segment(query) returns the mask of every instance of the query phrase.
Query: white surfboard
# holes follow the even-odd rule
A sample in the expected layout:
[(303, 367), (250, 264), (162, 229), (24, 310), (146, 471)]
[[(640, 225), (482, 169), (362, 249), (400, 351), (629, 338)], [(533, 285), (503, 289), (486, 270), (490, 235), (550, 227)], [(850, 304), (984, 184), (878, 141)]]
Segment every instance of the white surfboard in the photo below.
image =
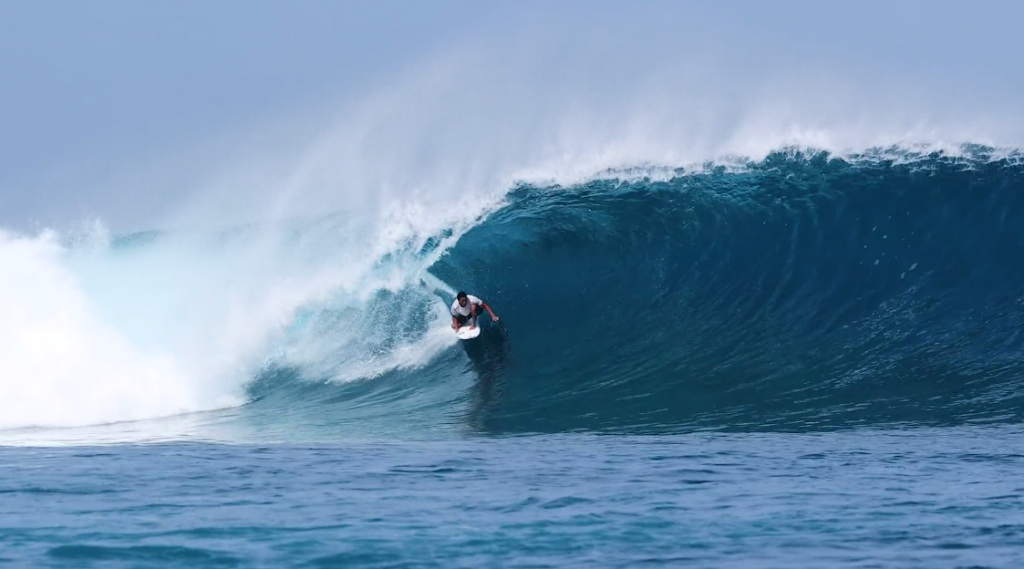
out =
[(471, 329), (469, 325), (460, 327), (457, 331), (457, 335), (460, 339), (465, 340), (475, 338), (479, 335), (481, 330), (479, 326)]

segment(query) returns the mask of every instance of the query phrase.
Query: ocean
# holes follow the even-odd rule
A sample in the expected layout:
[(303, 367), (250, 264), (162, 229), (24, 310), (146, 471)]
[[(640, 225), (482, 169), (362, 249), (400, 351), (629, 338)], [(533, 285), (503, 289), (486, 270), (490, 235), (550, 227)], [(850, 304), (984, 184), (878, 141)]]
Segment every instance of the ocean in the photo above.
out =
[[(1024, 333), (1024, 156), (1016, 151), (968, 145), (955, 151), (892, 147), (845, 154), (785, 147), (757, 160), (737, 158), (678, 167), (647, 165), (604, 171), (571, 185), (513, 184), (505, 193), (438, 218), (411, 208), (396, 218), (333, 212), (253, 224), (112, 234), (99, 225), (63, 233), (0, 234), (0, 346), (0, 567), (43, 567), (1016, 567), (1024, 564)], [(454, 338), (447, 309), (459, 289), (481, 297), (498, 315), (474, 341)]]

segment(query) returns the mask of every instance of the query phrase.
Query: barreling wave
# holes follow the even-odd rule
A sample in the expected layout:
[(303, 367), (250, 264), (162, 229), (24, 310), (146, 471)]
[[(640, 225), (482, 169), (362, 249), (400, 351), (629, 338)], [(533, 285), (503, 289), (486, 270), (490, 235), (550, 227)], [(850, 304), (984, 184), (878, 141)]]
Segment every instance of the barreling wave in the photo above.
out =
[[(296, 440), (375, 435), (430, 438), (460, 432), (495, 434), (589, 430), (605, 432), (672, 432), (698, 429), (808, 430), (900, 424), (929, 425), (1021, 421), (1024, 383), (1024, 162), (1019, 154), (975, 147), (956, 155), (890, 149), (858, 155), (786, 150), (757, 161), (706, 164), (697, 169), (639, 168), (610, 172), (573, 187), (521, 185), (507, 194), (504, 205), (473, 225), (422, 235), (393, 234), (338, 216), (298, 221), (271, 240), (261, 231), (240, 230), (214, 239), (144, 233), (112, 241), (112, 254), (77, 263), (82, 287), (70, 288), (62, 275), (44, 281), (57, 292), (38, 297), (37, 310), (24, 313), (26, 326), (54, 311), (62, 313), (55, 329), (81, 343), (79, 369), (104, 388), (94, 396), (48, 358), (39, 393), (23, 394), (14, 426), (45, 425), (68, 414), (87, 424), (238, 406), (234, 410), (202, 415), (188, 429), (214, 437)], [(459, 343), (448, 328), (447, 306), (457, 288), (483, 297), (502, 317), (476, 340)], [(34, 263), (60, 255), (46, 239), (10, 241)], [(100, 298), (108, 308), (100, 329), (91, 310)], [(31, 405), (51, 397), (64, 405), (34, 411)], [(69, 389), (86, 397), (60, 398)]]
[[(421, 429), (424, 423), (464, 424), (485, 433), (548, 432), (586, 430), (646, 432), (696, 429), (805, 430), (881, 424), (951, 424), (1021, 420), (1024, 382), (1024, 229), (1024, 165), (1015, 153), (997, 156), (982, 147), (962, 156), (891, 151), (839, 158), (827, 153), (781, 152), (739, 168), (710, 165), (696, 173), (680, 172), (657, 181), (642, 177), (601, 179), (570, 188), (521, 186), (510, 194), (507, 205), (463, 236), (429, 271), (441, 280), (484, 297), (501, 315), (500, 325), (491, 325), (480, 341), (449, 348), (423, 367), (388, 372), (368, 381), (320, 386), (316, 395), (298, 397), (311, 415), (327, 412), (336, 428)], [(277, 370), (254, 384), (250, 391), (266, 411), (295, 404), (296, 394)]]

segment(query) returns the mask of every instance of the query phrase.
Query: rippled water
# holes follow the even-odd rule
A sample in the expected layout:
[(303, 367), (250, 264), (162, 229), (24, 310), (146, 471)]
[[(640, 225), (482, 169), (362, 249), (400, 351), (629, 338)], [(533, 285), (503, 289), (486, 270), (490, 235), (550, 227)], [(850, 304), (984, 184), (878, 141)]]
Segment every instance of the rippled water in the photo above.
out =
[(241, 446), (198, 443), (65, 448), (6, 448), (0, 452), (0, 554), (5, 566), (128, 567), (458, 567), (462, 566), (563, 567), (709, 566), (724, 567), (1015, 567), (1024, 561), (1024, 455), (1020, 428), (1001, 426), (858, 431), (811, 434), (699, 434), (642, 437), (563, 434), (437, 442), (360, 442), (310, 445)]

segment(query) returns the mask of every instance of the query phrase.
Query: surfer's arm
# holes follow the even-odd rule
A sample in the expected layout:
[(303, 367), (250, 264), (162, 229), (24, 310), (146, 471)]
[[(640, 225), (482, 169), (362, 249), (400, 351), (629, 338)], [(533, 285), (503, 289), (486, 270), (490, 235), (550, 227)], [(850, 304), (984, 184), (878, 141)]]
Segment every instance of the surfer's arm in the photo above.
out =
[(453, 314), (452, 319), (452, 327), (453, 329), (458, 330), (459, 326), (458, 325), (458, 321), (457, 319)]
[(491, 308), (486, 302), (481, 301), (481, 305), (485, 308), (492, 318), (493, 321), (497, 321), (498, 317)]

